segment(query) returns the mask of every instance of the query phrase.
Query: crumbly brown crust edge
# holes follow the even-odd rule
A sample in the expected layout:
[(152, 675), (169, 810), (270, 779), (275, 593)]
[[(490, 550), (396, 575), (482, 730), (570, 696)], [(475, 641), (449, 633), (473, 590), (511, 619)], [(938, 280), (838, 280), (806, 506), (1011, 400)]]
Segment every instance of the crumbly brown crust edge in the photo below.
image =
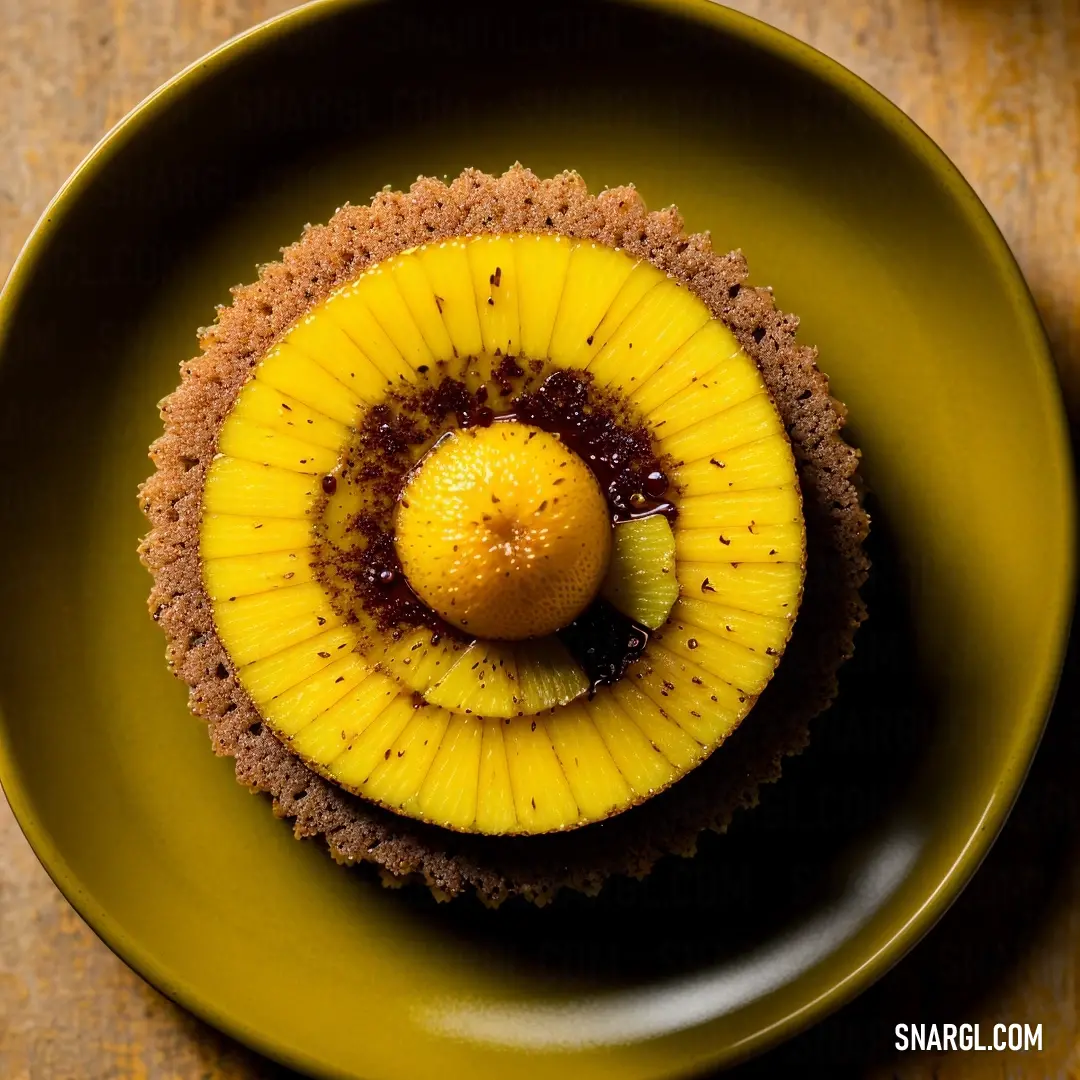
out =
[[(781, 760), (806, 746), (809, 723), (836, 695), (836, 672), (853, 650), (854, 633), (866, 614), (859, 592), (869, 569), (862, 545), (870, 525), (860, 500), (859, 453), (841, 437), (845, 410), (830, 395), (827, 377), (816, 368), (816, 349), (796, 343), (797, 317), (776, 310), (770, 290), (746, 285), (747, 267), (741, 252), (715, 254), (708, 234), (686, 235), (676, 209), (648, 212), (636, 189), (621, 186), (592, 195), (575, 172), (544, 180), (517, 164), (498, 178), (470, 168), (450, 183), (420, 177), (408, 192), (380, 192), (368, 206), (344, 206), (323, 226), (306, 226), (300, 240), (283, 250), (281, 261), (260, 267), (257, 282), (232, 288), (233, 304), (219, 308), (216, 325), (199, 330), (201, 355), (181, 365), (182, 383), (160, 406), (165, 432), (149, 449), (156, 471), (140, 488), (140, 504), (152, 527), (138, 552), (154, 579), (148, 607), (166, 633), (168, 665), (189, 686), (191, 711), (207, 720), (214, 751), (235, 758), (237, 779), (253, 791), (270, 793), (277, 816), (293, 819), (296, 837), (323, 836), (338, 861), (373, 863), (388, 881), (420, 879), (440, 898), (475, 891), (488, 904), (516, 894), (542, 904), (564, 886), (593, 894), (612, 873), (643, 877), (665, 853), (692, 854), (703, 829), (725, 830), (736, 810), (757, 803), (759, 786), (779, 777)], [(564, 834), (521, 838), (495, 838), (454, 833), (378, 808), (326, 782), (285, 749), (264, 723), (240, 684), (216, 631), (201, 574), (198, 543), (203, 485), (221, 424), (260, 357), (302, 314), (370, 266), (415, 245), (467, 234), (518, 230), (559, 233), (623, 248), (683, 282), (729, 327), (763, 373), (795, 448), (807, 519), (808, 577), (800, 617), (779, 671), (746, 722), (708, 760), (666, 792), (613, 819)]]

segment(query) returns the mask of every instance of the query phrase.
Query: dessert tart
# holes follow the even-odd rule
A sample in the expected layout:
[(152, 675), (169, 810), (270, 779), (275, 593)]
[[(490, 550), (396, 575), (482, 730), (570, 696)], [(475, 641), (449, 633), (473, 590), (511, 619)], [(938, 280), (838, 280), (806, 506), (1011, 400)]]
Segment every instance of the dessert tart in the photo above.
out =
[(419, 879), (442, 899), (473, 890), (488, 904), (516, 894), (541, 904), (565, 887), (594, 893), (613, 872), (641, 877), (666, 853), (692, 854), (702, 829), (722, 829), (806, 742), (808, 722), (830, 704), (860, 621), (868, 519), (859, 501), (858, 452), (840, 437), (845, 415), (808, 347), (795, 343), (796, 318), (777, 311), (768, 290), (748, 286), (742, 254), (714, 254), (707, 235), (686, 235), (675, 209), (649, 213), (632, 187), (590, 194), (576, 173), (542, 180), (518, 165), (499, 178), (468, 169), (449, 185), (423, 177), (406, 193), (383, 193), (306, 232), (200, 332), (201, 356), (183, 365), (181, 386), (160, 405), (166, 431), (149, 452), (158, 470), (139, 490), (151, 527), (139, 553), (154, 577), (150, 611), (167, 633), (169, 665), (191, 688), (192, 711), (208, 720), (214, 749), (235, 758), (238, 780), (268, 794), (299, 837), (322, 835), (338, 861), (374, 863), (388, 885)]

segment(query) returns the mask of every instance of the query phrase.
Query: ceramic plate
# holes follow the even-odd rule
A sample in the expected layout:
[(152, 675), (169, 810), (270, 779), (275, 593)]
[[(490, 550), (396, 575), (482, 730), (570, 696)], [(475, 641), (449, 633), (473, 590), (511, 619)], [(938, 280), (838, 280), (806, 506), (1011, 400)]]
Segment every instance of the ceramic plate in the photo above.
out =
[[(612, 3), (590, 0), (454, 5), (330, 0), (289, 14), (210, 54), (145, 102), (99, 146), (48, 209), (8, 282), (0, 307), (3, 490), (0, 774), (19, 821), (57, 884), (108, 944), (166, 994), (257, 1049), (317, 1075), (382, 1080), (512, 1074), (520, 1080), (662, 1077), (737, 1059), (790, 1034), (865, 987), (930, 927), (978, 865), (1021, 785), (1053, 695), (1072, 595), (1072, 482), (1060, 399), (1041, 329), (1021, 276), (985, 210), (943, 155), (893, 106), (830, 60), (766, 26), (705, 2)], [(850, 408), (852, 439), (863, 448), (874, 524), (870, 614), (833, 710), (817, 722), (811, 747), (726, 837), (707, 837), (694, 861), (669, 860), (644, 883), (613, 882), (597, 900), (569, 897), (542, 911), (510, 903), (495, 913), (469, 901), (440, 906), (420, 890), (384, 891), (370, 874), (340, 868), (233, 781), (231, 761), (216, 759), (163, 662), (164, 640), (144, 608), (150, 582), (134, 551), (145, 526), (134, 499), (159, 422), (155, 408), (231, 286), (343, 202), (472, 165), (499, 172), (519, 158), (541, 176), (576, 167), (593, 189), (633, 181), (653, 208), (676, 202), (692, 229), (711, 229), (717, 249), (743, 248), (756, 283), (772, 285)]]

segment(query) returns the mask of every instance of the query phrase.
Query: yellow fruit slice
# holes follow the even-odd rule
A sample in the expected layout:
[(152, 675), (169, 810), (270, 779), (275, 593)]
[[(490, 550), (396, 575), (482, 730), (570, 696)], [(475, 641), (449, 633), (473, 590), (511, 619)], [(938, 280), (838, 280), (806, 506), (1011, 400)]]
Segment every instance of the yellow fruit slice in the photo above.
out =
[(567, 266), (566, 276), (555, 319), (547, 355), (557, 366), (585, 368), (585, 363), (581, 359), (595, 342), (598, 328), (635, 266), (635, 262), (621, 252), (596, 243), (583, 242), (574, 244)]
[(762, 691), (775, 670), (777, 650), (757, 650), (701, 627), (681, 630), (669, 625), (656, 632), (652, 643), (668, 648), (674, 656), (686, 658), (715, 677), (752, 695), (757, 695)]
[(749, 695), (717, 678), (689, 660), (670, 652), (661, 644), (651, 641), (648, 656), (633, 666), (628, 673), (638, 687), (665, 713), (697, 741), (706, 746), (714, 746), (731, 732), (749, 707)]
[(638, 798), (645, 798), (671, 783), (680, 772), (655, 744), (651, 742), (639, 725), (635, 723), (619, 705), (613, 694), (607, 693), (585, 702), (584, 707), (606, 747), (619, 772)]
[(322, 366), (297, 349), (283, 342), (272, 349), (258, 367), (254, 376), (262, 383), (297, 400), (314, 412), (321, 413), (343, 425), (352, 426), (362, 399), (355, 390), (341, 382)]
[(284, 693), (261, 704), (261, 712), (274, 729), (286, 735), (293, 735), (357, 687), (369, 672), (362, 659), (355, 654), (347, 653)]
[(568, 827), (577, 824), (581, 816), (565, 773), (555, 753), (552, 741), (541, 718), (513, 718), (503, 731), (507, 763), (519, 831), (530, 832), (545, 832)]
[[(630, 398), (644, 415), (652, 415), (675, 395), (697, 386), (729, 359), (743, 356), (734, 335), (725, 325), (714, 319), (707, 322), (681, 346), (669, 359), (647, 378), (639, 381), (630, 394)], [(754, 364), (745, 358), (752, 369)]]
[[(387, 363), (399, 357), (406, 368), (406, 378), (419, 367), (433, 364), (434, 357), (399, 288), (392, 267), (376, 266), (362, 276), (354, 285), (353, 301), (347, 309), (358, 313), (366, 308), (372, 315), (397, 354), (393, 358), (387, 349)], [(373, 333), (369, 323), (362, 336), (356, 338), (364, 347), (368, 344), (367, 333)], [(373, 356), (379, 367), (384, 365)]]
[(454, 356), (463, 358), (484, 352), (484, 345), (473, 282), (465, 241), (460, 239), (422, 247), (416, 254), (431, 287), (433, 300), (450, 336)]
[(685, 596), (680, 598), (671, 614), (670, 625), (693, 636), (694, 627), (705, 629), (760, 653), (770, 649), (781, 650), (789, 637), (794, 619), (793, 612), (781, 617), (764, 615), (726, 605), (716, 599), (711, 602)]
[(484, 349), (488, 354), (514, 355), (520, 351), (520, 326), (518, 310), (518, 290), (513, 238), (505, 235), (480, 235), (467, 243), (467, 255), (475, 293)]
[(683, 463), (704, 459), (721, 457), (729, 450), (780, 432), (782, 428), (779, 416), (767, 395), (759, 394), (726, 410), (718, 415), (706, 418), (668, 437), (661, 428), (657, 433), (660, 445), (664, 452)]
[[(307, 315), (284, 337), (282, 344), (304, 353), (366, 403), (378, 402), (385, 395), (389, 379), (369, 358), (371, 343), (367, 336), (353, 337), (334, 319), (347, 307), (352, 306), (337, 296), (335, 304), (327, 303), (324, 311)], [(365, 342), (365, 351), (358, 347), (357, 341)]]
[(233, 436), (248, 426), (273, 430), (333, 452), (335, 458), (347, 439), (349, 430), (347, 426), (311, 408), (292, 396), (274, 388), (262, 378), (255, 378), (247, 383), (232, 409), (219, 437), (219, 447), (223, 452), (230, 453), (221, 443), (222, 439)]
[(215, 605), (214, 612), (218, 633), (235, 663), (241, 665), (263, 658), (315, 635), (322, 629), (340, 625), (342, 619), (334, 611), (321, 587), (313, 582), (231, 599)]
[(200, 535), (200, 554), (204, 560), (240, 556), (255, 555), (268, 552), (296, 552), (307, 548), (311, 541), (311, 522), (306, 518), (275, 518), (264, 516), (208, 513), (204, 511)]
[(554, 707), (564, 705), (585, 693), (590, 688), (586, 676), (555, 637), (546, 637), (533, 642), (506, 643), (495, 641), (477, 641), (458, 654), (449, 670), (426, 689), (425, 697), (428, 702), (459, 713), (498, 718), (529, 716)]
[(520, 710), (517, 679), (517, 668), (512, 644), (494, 641), (476, 641), (461, 653), (451, 669), (427, 691), (426, 698), (429, 703), (463, 713), (483, 716), (505, 718), (517, 715)]
[(684, 559), (677, 562), (677, 575), (683, 594), (766, 616), (785, 617), (797, 608), (803, 576), (802, 566), (798, 563), (752, 562), (731, 563), (699, 562)]
[(409, 312), (431, 355), (436, 360), (449, 361), (454, 355), (454, 346), (441, 311), (441, 301), (437, 300), (421, 259), (415, 250), (404, 254), (393, 261), (390, 274), (408, 308)]
[(207, 473), (203, 495), (204, 511), (211, 514), (262, 515), (269, 517), (303, 517), (307, 514), (318, 491), (317, 481), (311, 476), (222, 455), (213, 461)]
[(403, 685), (424, 695), (426, 699), (434, 702), (429, 693), (434, 685), (448, 675), (467, 646), (448, 636), (441, 636), (426, 628), (401, 631), (401, 638), (388, 640), (376, 630), (369, 630), (365, 653), (378, 664), (380, 669), (398, 679)]
[(588, 370), (600, 385), (617, 388), (627, 394), (656, 371), (709, 320), (709, 313), (704, 304), (684, 287), (671, 280), (663, 280), (644, 295), (639, 303), (627, 314), (589, 364)]
[(703, 563), (712, 561), (733, 563), (780, 562), (803, 563), (805, 538), (801, 522), (790, 522), (784, 524), (772, 525), (682, 529), (677, 527), (675, 531), (677, 561)]
[(649, 696), (636, 687), (632, 676), (619, 681), (605, 695), (598, 695), (596, 701), (602, 704), (609, 694), (618, 707), (639, 729), (652, 746), (680, 773), (686, 772), (700, 762), (707, 754), (705, 747), (671, 718), (669, 714)]
[(225, 601), (232, 597), (245, 596), (274, 589), (303, 584), (312, 580), (311, 550), (306, 548), (299, 551), (272, 551), (255, 554), (206, 559), (203, 564), (203, 579), (207, 594), (212, 601)]
[(633, 265), (621, 287), (595, 327), (589, 330), (587, 335), (569, 359), (567, 366), (587, 369), (598, 354), (602, 351), (626, 320), (654, 289), (668, 283), (669, 278), (650, 263), (642, 261)]
[(560, 304), (562, 300), (573, 243), (568, 238), (558, 235), (520, 234), (514, 237), (514, 254), (518, 295), (521, 352), (527, 357), (538, 358), (547, 357)]
[(388, 679), (376, 673), (370, 673), (348, 693), (288, 739), (289, 747), (328, 775), (336, 777), (337, 762), (349, 752), (367, 729), (394, 703), (401, 701), (397, 687)]
[(679, 525), (681, 529), (721, 528), (732, 526), (745, 528), (774, 525), (799, 524), (802, 516), (801, 500), (796, 487), (788, 486), (748, 489), (685, 497), (679, 503)]
[(498, 835), (514, 831), (518, 824), (518, 820), (508, 761), (508, 749), (504, 735), (504, 720), (484, 719), (479, 768), (475, 818), (476, 829), (483, 833)]
[(330, 472), (338, 462), (336, 452), (268, 427), (232, 424), (226, 426), (219, 440), (218, 448), (220, 452), (235, 459), (243, 459), (260, 465), (277, 467), (303, 474), (317, 474)]
[(390, 756), (393, 747), (408, 723), (414, 718), (417, 708), (410, 698), (398, 696), (376, 715), (370, 718), (352, 739), (348, 740), (348, 748), (330, 763), (330, 772), (339, 781), (357, 791), (363, 790), (364, 784), (378, 766)]
[[(363, 350), (371, 372), (371, 383), (379, 388), (370, 398), (364, 400), (373, 403), (381, 401), (388, 389), (408, 382), (411, 375), (411, 368), (365, 299), (361, 288), (364, 278), (354, 284), (336, 292), (326, 303), (324, 318), (331, 320), (349, 340), (358, 344)], [(336, 373), (339, 380), (352, 388), (355, 369)]]
[(441, 708), (429, 707), (415, 710), (413, 716), (364, 785), (364, 794), (386, 806), (398, 809), (412, 808), (415, 803), (434, 760), (452, 715)]
[(761, 374), (745, 354), (739, 353), (721, 362), (716, 368), (672, 395), (651, 410), (650, 421), (654, 429), (668, 439), (682, 431), (704, 421), (708, 421), (756, 396), (766, 394)]
[(543, 718), (543, 722), (580, 813), (590, 820), (599, 820), (624, 807), (633, 797), (633, 791), (612, 756), (596, 728), (587, 709), (578, 702)]
[(794, 474), (794, 461), (789, 442), (783, 433), (779, 432), (765, 438), (751, 441), (720, 451), (710, 451), (708, 457), (678, 463), (671, 473), (671, 478), (679, 489), (688, 495), (707, 495), (725, 491), (734, 491), (791, 485)]
[(476, 819), (482, 746), (485, 727), (484, 722), (460, 715), (451, 715), (447, 727), (430, 768), (419, 790), (417, 810), (425, 818), (438, 824), (460, 830), (468, 830)]
[(337, 626), (240, 668), (237, 674), (244, 687), (257, 704), (262, 704), (280, 695), (329, 666), (333, 662), (349, 654), (356, 643), (351, 630), (345, 626)]
[(564, 705), (587, 693), (589, 682), (583, 671), (556, 637), (548, 636), (537, 640), (517, 643), (515, 647), (515, 657), (518, 680), (519, 709), (515, 715), (533, 715), (546, 709)]

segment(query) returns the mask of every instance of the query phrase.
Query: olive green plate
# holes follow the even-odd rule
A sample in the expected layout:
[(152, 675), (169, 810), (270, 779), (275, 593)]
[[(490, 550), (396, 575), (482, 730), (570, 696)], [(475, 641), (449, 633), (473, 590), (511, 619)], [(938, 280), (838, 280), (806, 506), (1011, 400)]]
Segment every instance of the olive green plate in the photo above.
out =
[[(978, 865), (1021, 785), (1053, 694), (1071, 604), (1073, 500), (1062, 408), (1042, 332), (1020, 274), (985, 210), (943, 155), (897, 110), (838, 65), (772, 29), (708, 3), (341, 3), (300, 9), (225, 46), (160, 90), (102, 142), (50, 207), (14, 270), (0, 304), (3, 491), (0, 773), (18, 819), (57, 884), (104, 939), (162, 991), (238, 1038), (314, 1074), (374, 1079), (473, 1076), (641, 1078), (679, 1074), (756, 1051), (819, 1017), (879, 976), (934, 922)], [(143, 606), (150, 581), (134, 555), (144, 525), (134, 499), (163, 397), (230, 286), (342, 202), (470, 165), (499, 171), (518, 158), (542, 175), (575, 166), (594, 189), (633, 180), (654, 208), (673, 202), (722, 249), (743, 247), (756, 282), (773, 285), (849, 405), (875, 512), (871, 613), (835, 709), (817, 725), (814, 744), (728, 837), (707, 839), (697, 860), (671, 860), (644, 883), (614, 882), (595, 902), (571, 897), (544, 911), (510, 905), (492, 914), (472, 901), (441, 906), (414, 890), (384, 891), (368, 873), (341, 869), (234, 782), (230, 761), (215, 758), (163, 662), (163, 639)]]

